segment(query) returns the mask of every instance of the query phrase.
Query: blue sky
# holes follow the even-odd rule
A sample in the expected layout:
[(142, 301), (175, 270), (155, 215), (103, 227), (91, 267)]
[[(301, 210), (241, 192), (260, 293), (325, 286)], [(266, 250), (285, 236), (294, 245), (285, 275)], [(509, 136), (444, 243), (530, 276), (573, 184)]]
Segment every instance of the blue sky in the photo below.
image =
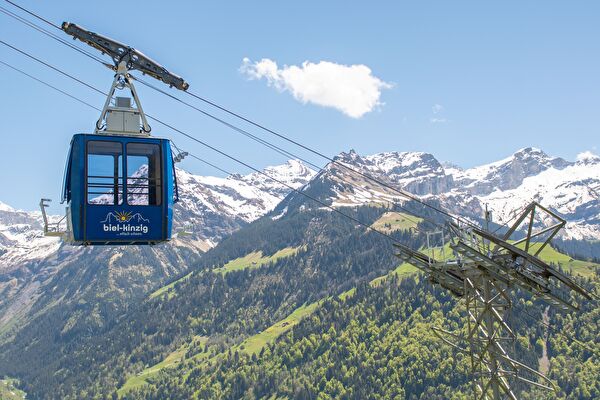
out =
[[(491, 2), (457, 1), (389, 2), (305, 1), (288, 5), (283, 2), (161, 2), (157, 1), (131, 2), (119, 12), (120, 1), (85, 2), (79, 1), (23, 1), (19, 3), (56, 23), (71, 21), (139, 49), (190, 82), (190, 89), (332, 156), (351, 147), (363, 155), (383, 151), (427, 151), (439, 159), (467, 167), (495, 161), (525, 146), (538, 146), (548, 153), (573, 160), (580, 151), (599, 151), (600, 61), (600, 2)], [(1, 201), (22, 209), (35, 209), (41, 195), (58, 200), (67, 146), (73, 133), (90, 132), (99, 114), (0, 65), (2, 73), (0, 171)], [(285, 159), (157, 93), (138, 87), (145, 110), (259, 167), (282, 163)], [(105, 89), (110, 87), (111, 71), (0, 13), (0, 38)], [(105, 99), (0, 45), (0, 58), (101, 107)], [(357, 118), (343, 111), (344, 104), (324, 107), (314, 103), (343, 103), (349, 97), (335, 91), (354, 87), (353, 73), (342, 79), (346, 66), (368, 66), (370, 74), (356, 75), (371, 90), (367, 104), (379, 103)], [(172, 138), (177, 145), (235, 172), (246, 173), (244, 168), (156, 125), (152, 134)], [(340, 68), (339, 81), (329, 75), (303, 74), (302, 63)], [(220, 174), (198, 162), (185, 160), (182, 167), (200, 174)], [(278, 69), (270, 75), (257, 74), (257, 63), (264, 58), (276, 63)], [(245, 57), (252, 71), (240, 72)], [(322, 160), (300, 153), (320, 165)], [(373, 81), (382, 83), (373, 94)], [(2, 6), (18, 12), (6, 2), (0, 2)], [(355, 90), (365, 89), (359, 81)]]

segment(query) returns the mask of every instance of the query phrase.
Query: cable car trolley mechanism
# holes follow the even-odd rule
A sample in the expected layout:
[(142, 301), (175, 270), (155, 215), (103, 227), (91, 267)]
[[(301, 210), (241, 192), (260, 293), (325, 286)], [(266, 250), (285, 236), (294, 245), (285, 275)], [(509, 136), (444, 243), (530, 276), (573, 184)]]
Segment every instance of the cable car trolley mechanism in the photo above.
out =
[[(93, 134), (77, 134), (73, 136), (67, 160), (60, 203), (66, 203), (66, 215), (59, 223), (50, 224), (45, 212), (49, 199), (41, 199), (40, 204), (44, 221), (44, 233), (48, 236), (61, 236), (65, 242), (75, 245), (99, 245), (154, 244), (169, 240), (171, 236), (174, 203), (178, 198), (174, 161), (170, 141), (150, 136), (151, 129), (143, 110), (129, 71), (135, 69), (180, 90), (186, 90), (189, 86), (186, 82), (137, 50), (106, 37), (89, 31), (73, 23), (63, 22), (62, 31), (110, 56), (115, 65), (105, 64), (115, 72), (114, 79)], [(117, 96), (115, 92), (129, 88), (132, 97)]]

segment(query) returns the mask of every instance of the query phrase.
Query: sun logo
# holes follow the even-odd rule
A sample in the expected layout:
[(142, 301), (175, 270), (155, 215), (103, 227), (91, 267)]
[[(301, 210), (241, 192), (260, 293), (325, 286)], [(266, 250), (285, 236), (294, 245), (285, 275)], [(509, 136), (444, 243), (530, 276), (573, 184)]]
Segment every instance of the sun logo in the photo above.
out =
[(128, 222), (131, 218), (131, 212), (117, 212), (116, 215), (118, 221), (121, 222)]

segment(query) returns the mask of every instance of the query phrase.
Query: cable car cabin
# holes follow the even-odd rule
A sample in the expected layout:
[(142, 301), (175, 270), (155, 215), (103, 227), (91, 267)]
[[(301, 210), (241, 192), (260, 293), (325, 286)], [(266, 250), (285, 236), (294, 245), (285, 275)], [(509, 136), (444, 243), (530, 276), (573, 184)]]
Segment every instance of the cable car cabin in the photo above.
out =
[[(149, 136), (151, 130), (129, 71), (137, 70), (170, 86), (185, 91), (189, 86), (184, 79), (172, 73), (136, 49), (72, 23), (64, 22), (61, 29), (66, 33), (111, 57), (114, 63), (114, 67), (107, 64), (114, 78), (93, 134), (78, 134), (73, 137), (65, 171), (61, 203), (67, 202), (66, 230), (62, 230), (65, 217), (56, 222), (49, 222), (46, 212), (50, 199), (42, 198), (40, 204), (44, 225), (44, 235), (63, 238), (68, 243), (78, 245), (91, 245), (156, 244), (170, 239), (173, 219), (173, 206), (178, 197), (174, 163), (170, 141)], [(116, 96), (122, 90), (128, 90), (132, 97)], [(174, 160), (181, 161), (186, 152), (180, 152)]]
[(150, 137), (139, 137), (118, 135), (78, 134), (73, 137), (66, 167), (62, 200), (67, 202), (67, 240), (73, 244), (93, 245), (154, 244), (171, 239), (173, 205), (177, 200), (177, 188), (173, 158), (169, 140)]

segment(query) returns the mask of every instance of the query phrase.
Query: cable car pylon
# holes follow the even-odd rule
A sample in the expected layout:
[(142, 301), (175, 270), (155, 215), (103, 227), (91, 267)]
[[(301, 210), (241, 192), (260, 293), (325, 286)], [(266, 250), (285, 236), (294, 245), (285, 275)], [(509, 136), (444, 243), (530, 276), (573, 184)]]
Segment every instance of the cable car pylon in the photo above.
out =
[[(486, 229), (449, 223), (449, 249), (444, 250), (446, 237), (443, 232), (433, 232), (442, 238), (436, 242), (428, 237), (428, 253), (420, 252), (403, 245), (395, 244), (400, 259), (422, 270), (431, 282), (449, 290), (452, 294), (465, 302), (466, 322), (463, 330), (455, 333), (435, 326), (432, 330), (442, 341), (469, 356), (475, 399), (487, 400), (518, 399), (510, 383), (520, 382), (549, 390), (556, 390), (554, 384), (544, 375), (513, 358), (508, 346), (515, 343), (516, 337), (507, 319), (513, 306), (512, 294), (517, 288), (526, 291), (563, 311), (577, 311), (578, 307), (568, 293), (572, 292), (590, 301), (592, 296), (568, 276), (539, 258), (541, 252), (565, 225), (566, 221), (557, 214), (536, 202), (531, 202), (504, 235), (498, 236)], [(535, 226), (535, 217), (540, 214), (545, 223), (543, 227)], [(522, 238), (511, 239), (518, 230), (526, 232)], [(489, 223), (490, 215), (486, 211), (486, 219)]]
[[(64, 32), (111, 57), (114, 65), (104, 64), (115, 72), (114, 78), (93, 134), (77, 134), (73, 137), (66, 167), (61, 202), (67, 204), (65, 217), (57, 222), (50, 223), (46, 214), (49, 199), (42, 199), (40, 203), (46, 236), (60, 236), (65, 242), (75, 245), (95, 245), (154, 244), (170, 240), (173, 220), (173, 205), (178, 199), (177, 184), (174, 165), (182, 156), (173, 157), (170, 140), (150, 136), (151, 129), (129, 72), (137, 70), (180, 90), (187, 90), (189, 86), (184, 79), (172, 73), (136, 49), (102, 35), (87, 30), (73, 23), (64, 22), (61, 28)], [(117, 91), (129, 89), (131, 97), (116, 95)]]

